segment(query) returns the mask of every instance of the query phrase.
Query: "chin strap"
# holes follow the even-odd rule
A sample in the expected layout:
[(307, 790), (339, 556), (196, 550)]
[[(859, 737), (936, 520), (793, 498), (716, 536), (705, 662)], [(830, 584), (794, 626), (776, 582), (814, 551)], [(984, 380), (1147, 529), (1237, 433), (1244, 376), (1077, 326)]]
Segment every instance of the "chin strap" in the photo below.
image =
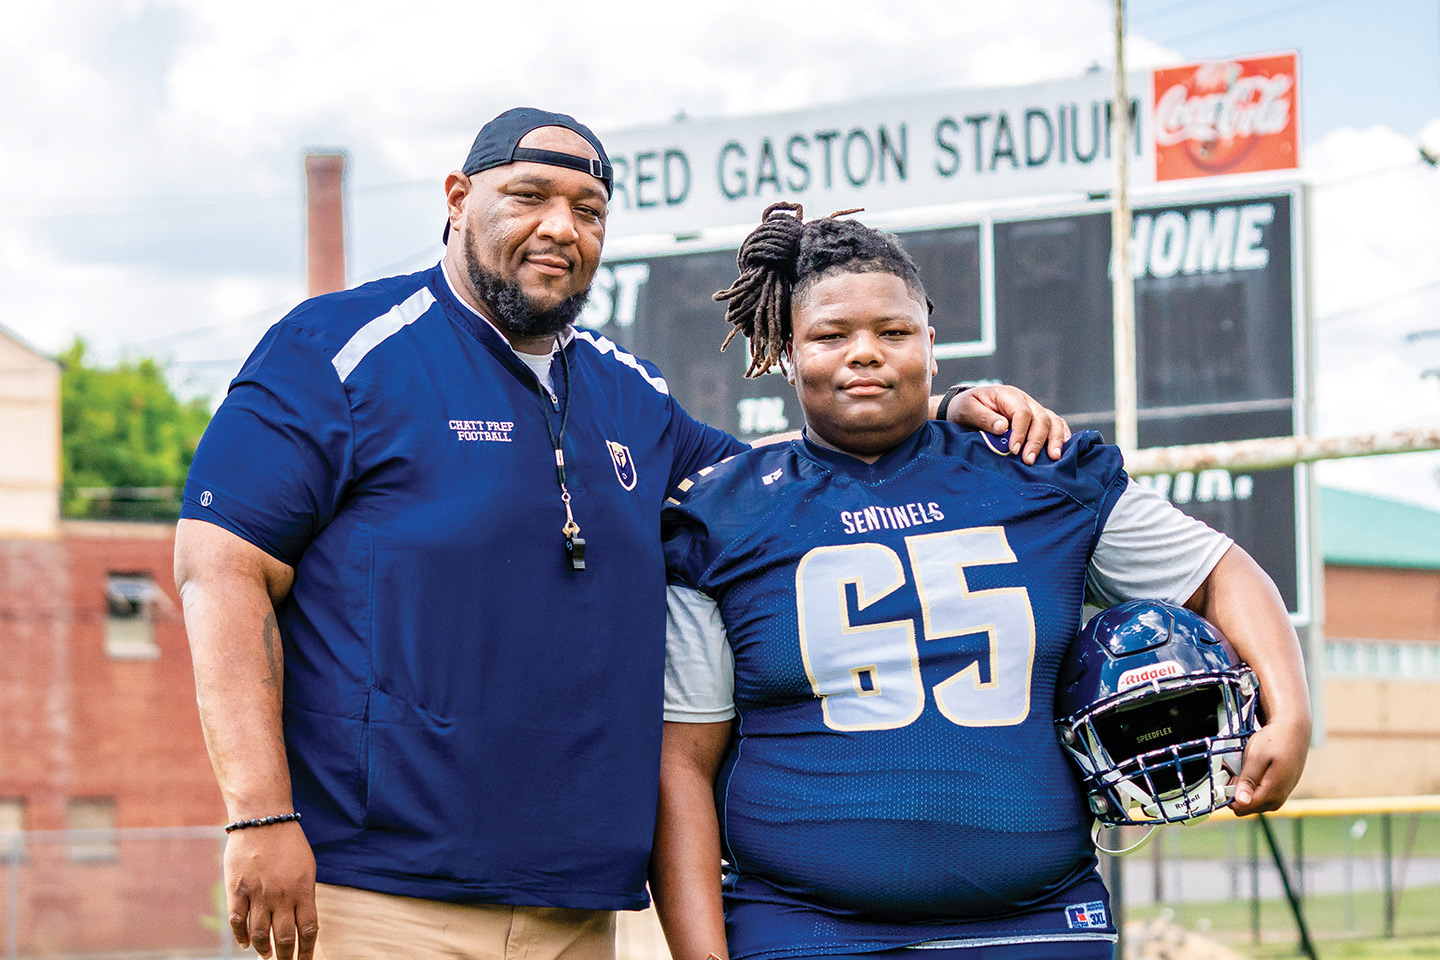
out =
[[(1140, 840), (1128, 847), (1121, 849), (1110, 849), (1101, 844), (1099, 840), (1103, 825), (1098, 819), (1092, 822), (1091, 836), (1092, 842), (1098, 851), (1112, 856), (1124, 856), (1142, 849), (1153, 839), (1156, 833), (1163, 824), (1158, 822), (1151, 824), (1145, 834)], [(1182, 822), (1181, 826), (1195, 825), (1203, 822), (1211, 816), (1207, 813)]]
[(1113, 856), (1123, 856), (1139, 850), (1150, 842), (1161, 824), (1152, 824), (1140, 840), (1128, 847), (1121, 849), (1110, 849), (1100, 843), (1100, 835), (1102, 828), (1102, 823), (1097, 819), (1092, 825), (1091, 835), (1092, 841), (1098, 852)]

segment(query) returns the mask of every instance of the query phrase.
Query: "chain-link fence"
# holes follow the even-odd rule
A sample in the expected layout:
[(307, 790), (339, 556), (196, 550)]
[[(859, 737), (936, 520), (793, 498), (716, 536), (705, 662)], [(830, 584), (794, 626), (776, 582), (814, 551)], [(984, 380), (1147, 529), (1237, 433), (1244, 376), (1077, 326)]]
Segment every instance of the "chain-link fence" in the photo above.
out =
[[(1102, 858), (1102, 872), (1113, 888), (1119, 879), (1126, 921), (1162, 920), (1243, 951), (1253, 944), (1299, 943), (1297, 924), (1284, 889), (1287, 880), (1321, 955), (1333, 940), (1440, 935), (1440, 812), (1370, 812), (1362, 814), (1269, 818), (1285, 871), (1283, 879), (1256, 818), (1217, 817), (1201, 825), (1165, 828), (1141, 851), (1119, 860), (1124, 872), (1117, 878), (1110, 858)], [(88, 831), (37, 831), (0, 837), (0, 958), (136, 959), (240, 957), (226, 925), (221, 870), (225, 837), (219, 827)], [(621, 915), (619, 960), (668, 960), (653, 913)], [(1110, 846), (1122, 838), (1105, 836)]]
[[(222, 863), (226, 836), (221, 828), (189, 828), (39, 831), (0, 835), (0, 958), (51, 958), (67, 960), (208, 960), (256, 955), (236, 947), (225, 919)], [(618, 960), (670, 960), (654, 911), (621, 914), (617, 935)]]
[(234, 956), (237, 952), (224, 920), (222, 861), (225, 834), (217, 828), (194, 828), (34, 831), (0, 837), (0, 958), (197, 957)]
[[(1440, 812), (1371, 809), (1362, 813), (1312, 813), (1299, 801), (1286, 810), (1303, 816), (1270, 816), (1264, 825), (1256, 818), (1216, 817), (1205, 823), (1161, 829), (1147, 848), (1123, 859), (1123, 897), (1127, 921), (1160, 919), (1236, 948), (1301, 940), (1301, 924), (1321, 955), (1327, 941), (1440, 935)], [(1107, 880), (1115, 887), (1113, 864), (1105, 863)], [(1268, 824), (1284, 873), (1265, 833)], [(1117, 837), (1105, 837), (1104, 842), (1116, 846)]]

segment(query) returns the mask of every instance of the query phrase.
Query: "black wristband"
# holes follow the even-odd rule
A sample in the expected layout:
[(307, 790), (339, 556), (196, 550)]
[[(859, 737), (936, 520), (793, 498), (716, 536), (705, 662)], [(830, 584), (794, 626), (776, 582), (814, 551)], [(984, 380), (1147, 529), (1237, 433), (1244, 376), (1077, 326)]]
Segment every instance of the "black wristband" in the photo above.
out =
[(948, 407), (958, 394), (974, 386), (970, 383), (956, 383), (948, 388), (942, 397), (937, 408), (936, 420), (944, 422), (948, 419)]
[(237, 830), (288, 822), (298, 822), (301, 818), (301, 813), (293, 812), (288, 814), (252, 819), (237, 820), (226, 825), (224, 829), (227, 834)]

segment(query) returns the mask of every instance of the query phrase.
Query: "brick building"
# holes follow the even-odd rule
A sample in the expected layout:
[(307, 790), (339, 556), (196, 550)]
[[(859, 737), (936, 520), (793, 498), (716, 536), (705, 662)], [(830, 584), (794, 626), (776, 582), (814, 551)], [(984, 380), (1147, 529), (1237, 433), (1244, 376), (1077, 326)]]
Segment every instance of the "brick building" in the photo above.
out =
[(1300, 796), (1329, 797), (1440, 793), (1440, 669), (1440, 513), (1408, 504), (1341, 490), (1321, 489), (1321, 536), (1325, 562), (1325, 677), (1318, 725), (1323, 723), (1323, 744), (1313, 751), (1298, 790)]
[(214, 925), (224, 812), (201, 736), (187, 644), (172, 580), (172, 526), (64, 521), (57, 539), (0, 540), (0, 829), (12, 838), (0, 856), (0, 868), (14, 872), (18, 903), (6, 903), (0, 925), (21, 955), (218, 945)]
[(219, 945), (215, 902), (224, 812), (201, 736), (188, 648), (172, 576), (173, 525), (59, 520), (59, 376), (54, 364), (0, 332), (0, 410), (0, 879), (0, 955), (52, 955), (81, 952)]
[[(64, 521), (56, 540), (0, 540), (0, 648), (0, 797), (22, 801), (21, 825), (30, 830), (204, 825), (222, 823), (223, 811), (201, 736), (186, 636), (172, 579), (173, 525)], [(82, 800), (91, 812), (79, 815), (72, 808)]]

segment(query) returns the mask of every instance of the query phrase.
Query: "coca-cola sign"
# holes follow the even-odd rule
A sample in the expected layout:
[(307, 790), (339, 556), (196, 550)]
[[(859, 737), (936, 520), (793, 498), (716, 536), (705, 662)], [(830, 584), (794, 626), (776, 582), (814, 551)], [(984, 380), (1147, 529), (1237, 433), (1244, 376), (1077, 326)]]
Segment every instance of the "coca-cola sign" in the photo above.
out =
[(1193, 64), (1154, 71), (1154, 104), (1153, 127), (1157, 180), (1161, 181), (1226, 174), (1297, 168), (1299, 164), (1297, 58), (1294, 52)]

